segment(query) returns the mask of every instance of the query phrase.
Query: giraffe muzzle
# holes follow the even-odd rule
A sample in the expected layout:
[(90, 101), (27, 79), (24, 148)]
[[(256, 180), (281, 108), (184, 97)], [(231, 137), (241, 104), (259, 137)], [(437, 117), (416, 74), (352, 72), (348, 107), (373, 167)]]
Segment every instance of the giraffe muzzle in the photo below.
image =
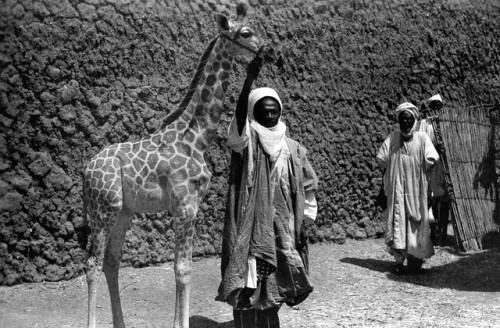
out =
[(277, 54), (273, 47), (272, 47), (267, 44), (263, 44), (265, 45), (261, 46), (257, 53), (257, 56), (259, 56), (265, 60), (267, 62), (271, 63), (275, 63), (278, 61), (278, 57), (279, 51), (278, 54)]

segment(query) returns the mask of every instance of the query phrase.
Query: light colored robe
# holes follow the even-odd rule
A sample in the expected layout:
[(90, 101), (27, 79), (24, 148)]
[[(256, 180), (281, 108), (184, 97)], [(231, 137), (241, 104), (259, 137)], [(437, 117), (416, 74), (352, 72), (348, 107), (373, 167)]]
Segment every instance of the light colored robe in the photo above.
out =
[(428, 214), (428, 178), (429, 168), (438, 160), (439, 156), (428, 135), (423, 132), (415, 132), (412, 139), (406, 142), (402, 140), (400, 130), (390, 134), (381, 146), (376, 158), (385, 169), (384, 180), (384, 189), (387, 196), (386, 223), (386, 244), (392, 249), (407, 251), (407, 253), (421, 259), (429, 258), (435, 253), (430, 237), (430, 230)]

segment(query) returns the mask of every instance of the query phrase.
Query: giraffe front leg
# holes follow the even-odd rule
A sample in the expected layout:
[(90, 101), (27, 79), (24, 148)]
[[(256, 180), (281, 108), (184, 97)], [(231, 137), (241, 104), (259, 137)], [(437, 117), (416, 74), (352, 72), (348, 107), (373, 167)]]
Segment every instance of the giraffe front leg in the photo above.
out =
[(125, 328), (125, 325), (123, 317), (118, 279), (119, 275), (119, 270), (121, 259), (123, 242), (127, 231), (130, 225), (131, 220), (133, 217), (133, 213), (129, 212), (122, 212), (111, 232), (107, 245), (104, 257), (103, 270), (106, 277), (111, 302), (113, 322), (113, 328)]
[(194, 231), (194, 223), (195, 214), (178, 216), (175, 225), (176, 242), (175, 253), (175, 259), (174, 268), (176, 284), (176, 300), (174, 324), (175, 328), (189, 328), (189, 299), (192, 268), (192, 250)]

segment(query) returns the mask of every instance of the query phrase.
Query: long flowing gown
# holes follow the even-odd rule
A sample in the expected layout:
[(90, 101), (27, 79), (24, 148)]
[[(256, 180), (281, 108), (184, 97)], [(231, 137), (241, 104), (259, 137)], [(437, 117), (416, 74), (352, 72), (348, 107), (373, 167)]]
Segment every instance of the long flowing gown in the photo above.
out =
[(429, 168), (440, 158), (428, 135), (423, 132), (415, 132), (412, 138), (408, 141), (403, 141), (400, 131), (394, 131), (383, 143), (377, 155), (377, 159), (385, 169), (384, 180), (384, 186), (387, 197), (386, 222), (386, 243), (391, 249), (404, 250), (409, 254), (421, 259), (430, 258), (434, 253), (433, 245), (430, 238), (430, 228), (428, 214), (428, 178)]
[[(312, 292), (313, 286), (308, 277), (308, 257), (307, 246), (300, 243), (299, 234), (303, 219), (306, 193), (317, 189), (318, 179), (307, 158), (305, 148), (297, 142), (286, 137), (286, 154), (280, 174), (274, 174), (274, 167), (260, 145), (256, 134), (252, 131), (249, 142), (252, 147), (246, 147), (242, 153), (232, 152), (227, 209), (224, 226), (221, 269), (222, 279), (216, 300), (229, 303), (236, 308), (253, 308), (261, 310), (279, 306), (283, 303), (291, 305), (299, 304)], [(276, 270), (267, 277), (258, 283), (248, 296), (248, 263), (249, 256), (254, 256)]]

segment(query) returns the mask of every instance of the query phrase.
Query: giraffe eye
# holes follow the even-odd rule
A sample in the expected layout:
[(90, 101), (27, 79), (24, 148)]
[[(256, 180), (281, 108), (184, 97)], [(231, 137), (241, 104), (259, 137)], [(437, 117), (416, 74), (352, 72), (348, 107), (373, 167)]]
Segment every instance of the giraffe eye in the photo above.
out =
[(243, 30), (242, 32), (241, 30), (240, 36), (244, 38), (248, 38), (252, 36), (254, 34), (249, 30)]

